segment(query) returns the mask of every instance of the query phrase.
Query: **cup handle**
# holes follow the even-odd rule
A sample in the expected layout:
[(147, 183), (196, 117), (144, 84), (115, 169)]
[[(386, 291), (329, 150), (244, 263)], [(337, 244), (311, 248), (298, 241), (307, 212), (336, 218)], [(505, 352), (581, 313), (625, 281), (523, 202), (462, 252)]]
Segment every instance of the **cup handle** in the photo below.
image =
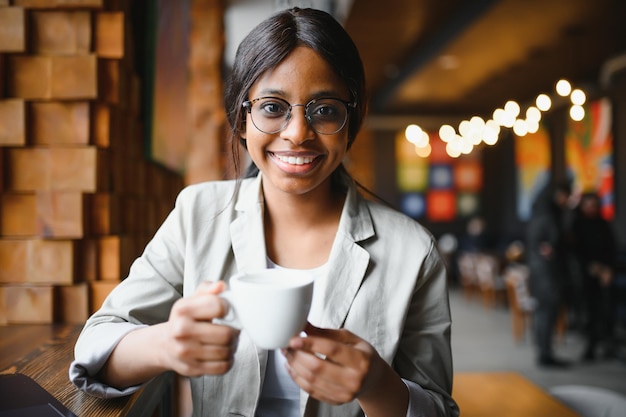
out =
[(228, 313), (223, 317), (213, 321), (220, 324), (224, 324), (240, 329), (242, 328), (236, 310), (232, 292), (230, 290), (226, 290), (219, 294), (219, 297), (227, 301), (228, 305)]

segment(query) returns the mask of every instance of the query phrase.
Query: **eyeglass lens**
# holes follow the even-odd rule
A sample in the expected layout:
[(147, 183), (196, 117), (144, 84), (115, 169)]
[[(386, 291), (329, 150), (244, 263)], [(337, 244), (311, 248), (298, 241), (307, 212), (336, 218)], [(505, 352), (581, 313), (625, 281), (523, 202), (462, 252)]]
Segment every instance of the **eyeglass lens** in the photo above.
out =
[(333, 134), (341, 130), (345, 125), (347, 118), (347, 105), (342, 100), (331, 98), (325, 98), (312, 100), (305, 105), (297, 104), (291, 105), (286, 101), (282, 99), (274, 97), (262, 97), (249, 102), (251, 118), (254, 125), (263, 132), (271, 134), (281, 131), (286, 127), (290, 120), (293, 107), (304, 106), (305, 110), (305, 116), (310, 125), (317, 133), (324, 134)]

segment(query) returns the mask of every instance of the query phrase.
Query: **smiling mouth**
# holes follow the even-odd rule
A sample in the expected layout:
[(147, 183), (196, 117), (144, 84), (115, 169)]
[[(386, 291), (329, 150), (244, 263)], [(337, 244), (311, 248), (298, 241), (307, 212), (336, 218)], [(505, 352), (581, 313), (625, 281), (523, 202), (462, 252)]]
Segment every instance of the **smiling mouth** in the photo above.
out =
[(315, 158), (313, 157), (303, 157), (297, 156), (299, 157), (291, 156), (283, 156), (275, 154), (273, 154), (274, 157), (282, 162), (287, 163), (291, 165), (302, 165), (309, 164), (315, 160)]

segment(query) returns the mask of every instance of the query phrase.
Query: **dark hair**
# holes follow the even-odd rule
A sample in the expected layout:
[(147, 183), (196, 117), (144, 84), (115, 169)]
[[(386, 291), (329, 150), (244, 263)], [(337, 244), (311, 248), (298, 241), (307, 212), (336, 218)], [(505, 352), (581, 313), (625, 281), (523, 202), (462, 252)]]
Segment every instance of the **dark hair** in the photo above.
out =
[[(350, 111), (348, 126), (348, 148), (351, 146), (362, 124), (367, 108), (364, 70), (358, 50), (348, 34), (332, 16), (322, 10), (293, 8), (279, 12), (259, 24), (243, 39), (238, 48), (230, 77), (225, 88), (225, 107), (231, 130), (231, 144), (236, 172), (240, 175), (238, 163), (239, 155), (238, 148), (240, 142), (245, 143), (240, 134), (245, 128), (245, 114), (241, 103), (249, 99), (248, 94), (251, 87), (265, 72), (276, 67), (296, 48), (300, 46), (309, 47), (325, 59), (345, 84), (351, 95), (350, 100), (356, 102), (356, 107)], [(341, 164), (339, 170), (346, 171)]]

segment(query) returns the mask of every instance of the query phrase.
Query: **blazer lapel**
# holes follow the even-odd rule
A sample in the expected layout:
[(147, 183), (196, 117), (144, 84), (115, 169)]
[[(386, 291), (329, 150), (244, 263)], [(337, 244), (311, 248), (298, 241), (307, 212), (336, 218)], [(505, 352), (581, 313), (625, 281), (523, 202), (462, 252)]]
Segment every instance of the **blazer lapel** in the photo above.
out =
[(238, 196), (238, 200), (235, 207), (238, 213), (238, 217), (231, 223), (230, 228), (232, 246), (238, 272), (259, 270), (267, 268), (263, 220), (263, 199), (260, 186), (261, 182), (260, 174), (254, 181), (247, 183), (243, 183)]
[[(320, 327), (325, 328), (341, 328), (344, 324), (352, 303), (358, 292), (370, 262), (370, 254), (358, 243), (371, 237), (375, 234), (370, 214), (366, 204), (357, 193), (355, 186), (351, 185), (348, 192), (337, 232), (328, 263), (328, 283), (324, 297), (324, 307)], [(318, 401), (312, 398), (305, 392), (301, 390), (301, 415), (308, 417), (317, 416), (324, 412), (320, 408), (327, 409), (325, 416), (345, 415), (345, 408), (349, 406), (334, 408), (321, 406)]]
[(324, 299), (324, 311), (321, 323), (321, 327), (334, 328), (339, 328), (343, 326), (348, 312), (365, 276), (370, 260), (370, 254), (358, 243), (374, 235), (374, 230), (369, 212), (366, 205), (359, 196), (354, 186), (351, 186), (348, 192), (337, 233), (330, 255), (326, 291)]

